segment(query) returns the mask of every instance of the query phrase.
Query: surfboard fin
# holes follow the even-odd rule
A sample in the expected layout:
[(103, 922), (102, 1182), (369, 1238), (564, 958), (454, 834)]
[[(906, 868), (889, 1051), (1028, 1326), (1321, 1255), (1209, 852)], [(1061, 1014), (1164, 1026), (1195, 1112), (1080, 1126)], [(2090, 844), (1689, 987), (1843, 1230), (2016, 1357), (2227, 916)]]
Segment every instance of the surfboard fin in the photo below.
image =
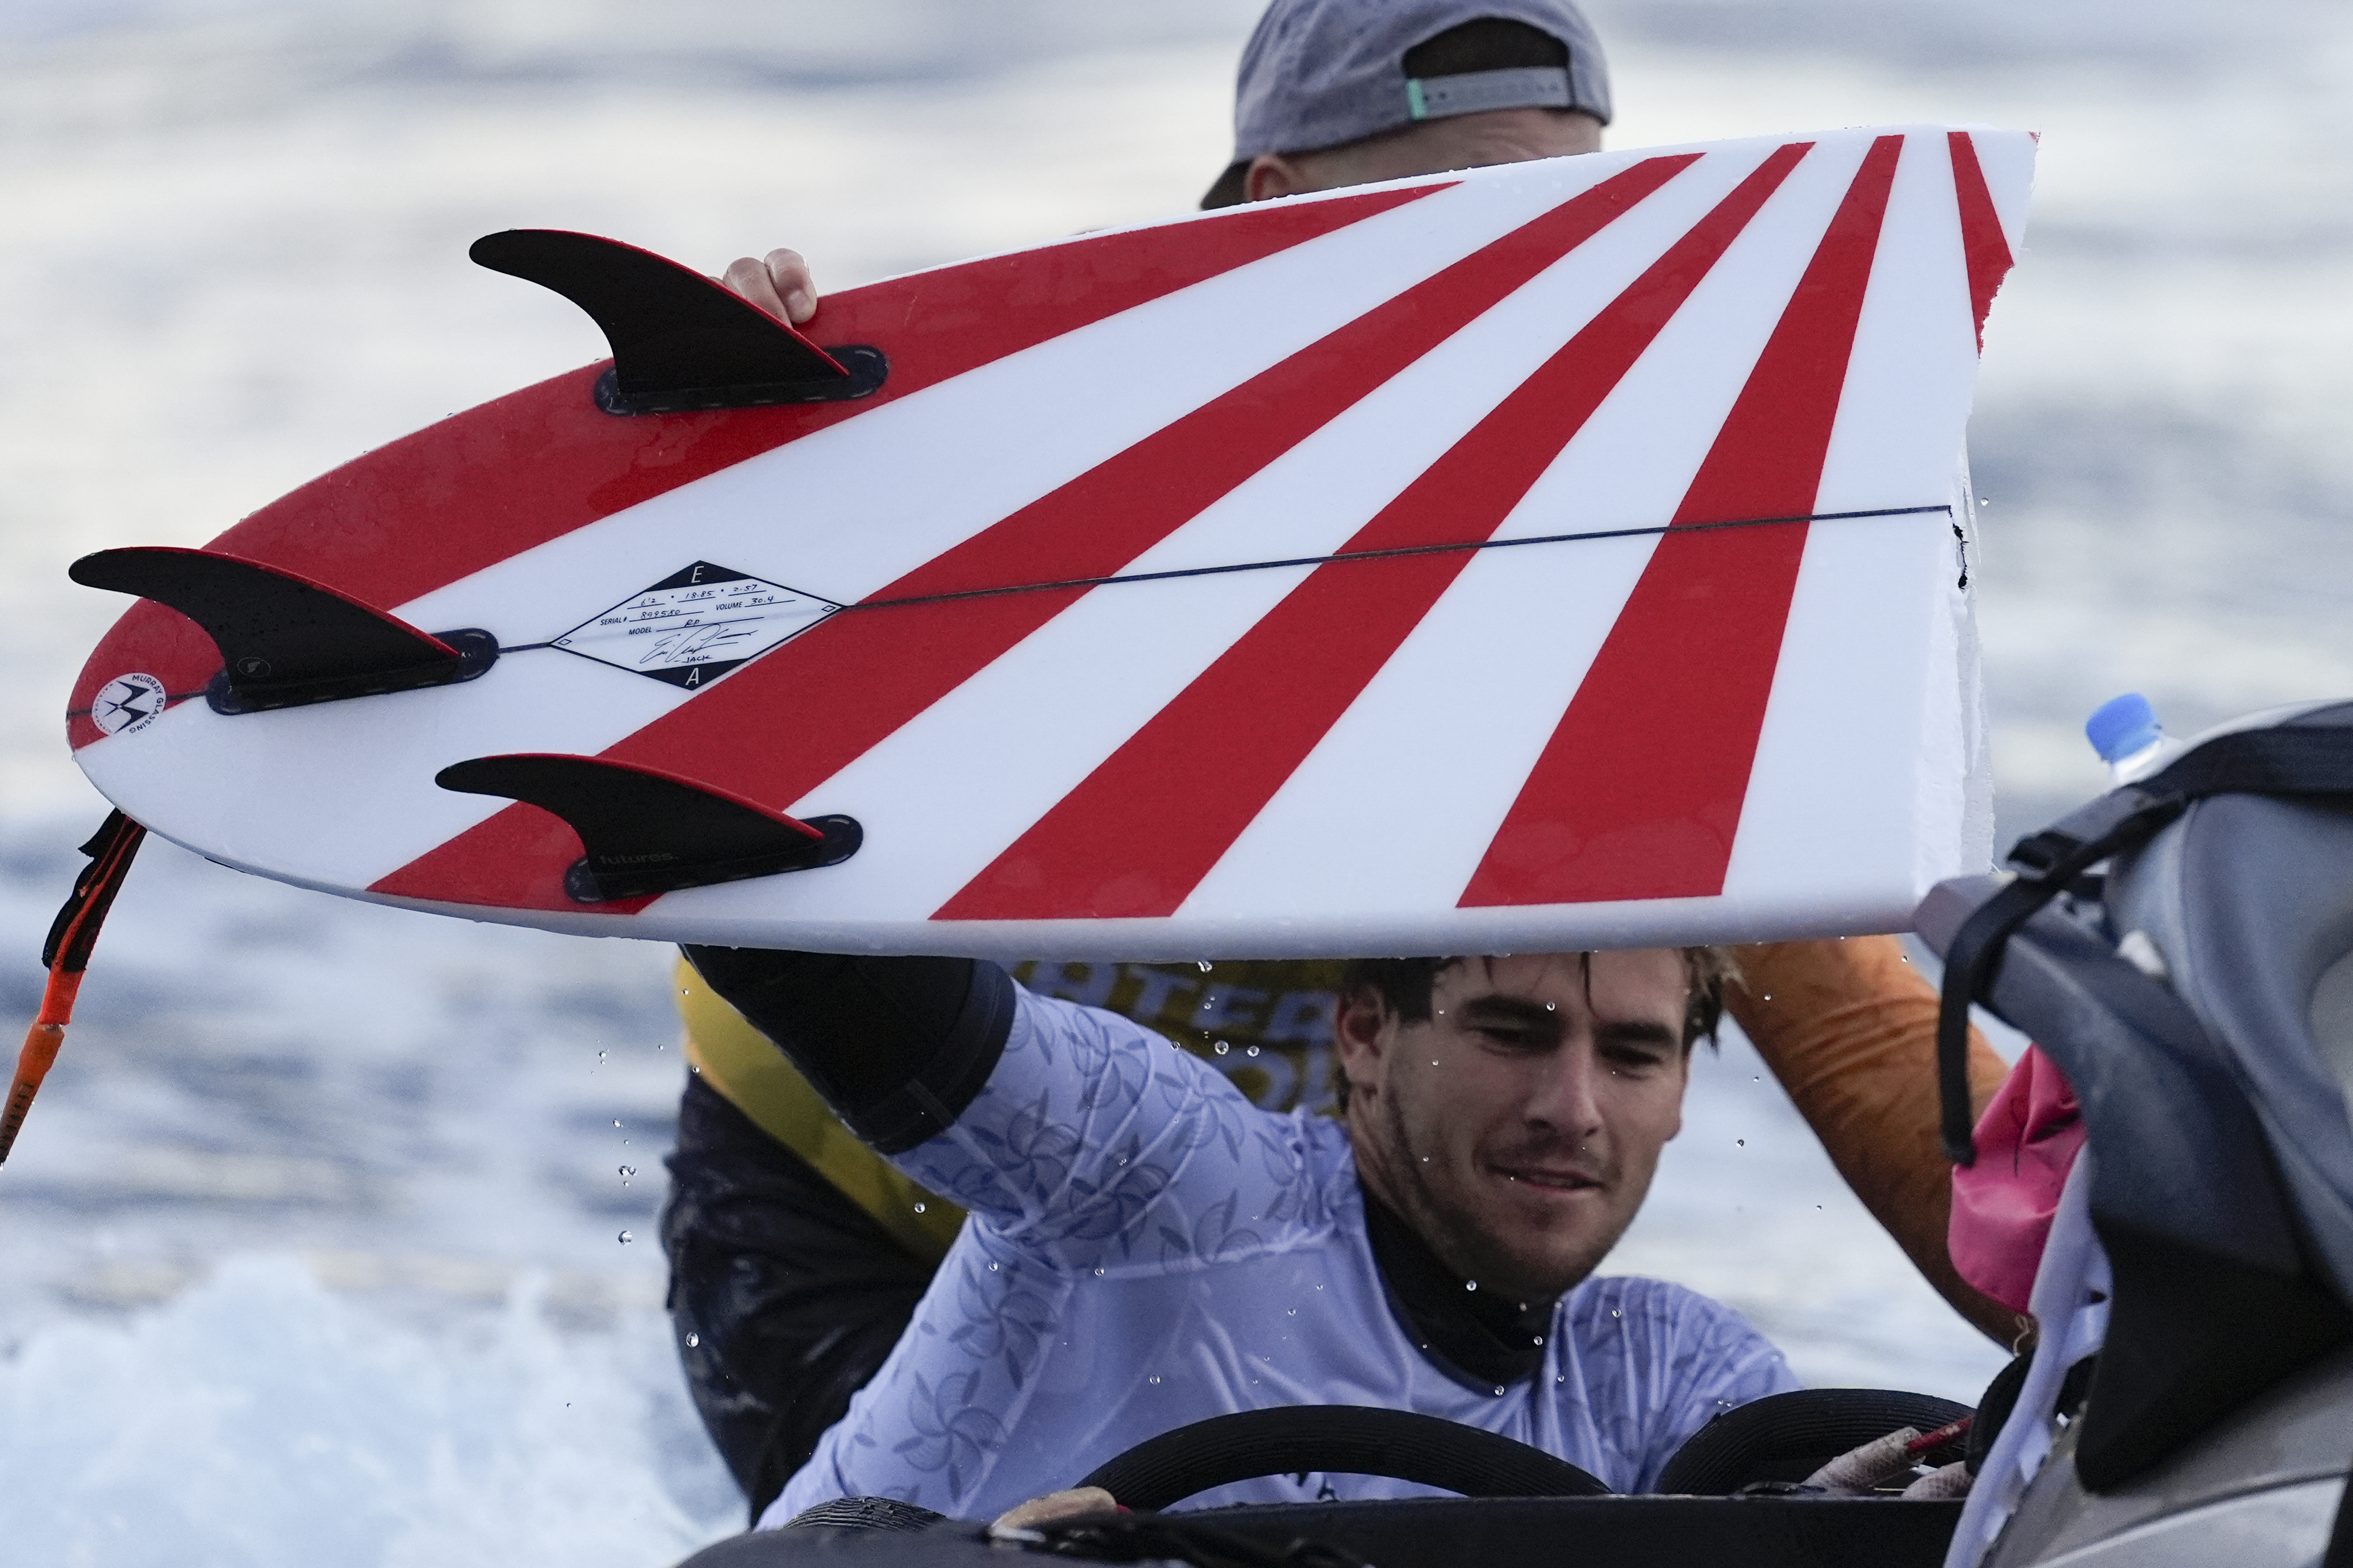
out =
[(491, 755), (454, 763), (435, 775), (443, 789), (514, 798), (563, 818), (580, 837), (586, 854), (566, 871), (565, 892), (577, 903), (598, 903), (837, 864), (854, 855), (863, 839), (858, 821), (843, 815), (799, 820), (672, 773), (573, 754)]
[(889, 368), (881, 351), (864, 344), (820, 348), (800, 332), (710, 279), (661, 257), (610, 239), (570, 231), (516, 229), (484, 236), (469, 249), (475, 263), (540, 284), (569, 299), (592, 317), (606, 335), (615, 363), (595, 387), (597, 403), (609, 414), (633, 415), (843, 400), (866, 396), (881, 385)]
[(208, 704), (218, 713), (237, 714), (470, 680), (487, 670), (499, 656), (493, 635), (473, 627), (429, 636), (399, 619), (299, 574), (216, 552), (173, 547), (133, 547), (102, 551), (79, 559), (68, 570), (77, 584), (151, 599), (191, 618), (213, 637), (225, 665), (206, 688)]

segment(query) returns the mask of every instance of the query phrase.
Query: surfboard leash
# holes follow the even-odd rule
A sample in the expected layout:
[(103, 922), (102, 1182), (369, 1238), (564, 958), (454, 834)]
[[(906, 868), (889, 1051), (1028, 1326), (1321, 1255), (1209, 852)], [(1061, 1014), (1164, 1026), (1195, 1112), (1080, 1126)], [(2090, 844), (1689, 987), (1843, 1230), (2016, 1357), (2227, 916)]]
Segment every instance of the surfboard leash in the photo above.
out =
[(40, 1009), (26, 1036), (0, 1118), (0, 1164), (5, 1163), (41, 1083), (57, 1058), (81, 981), (100, 930), (145, 833), (144, 827), (116, 809), (80, 850), (90, 858), (48, 931), (41, 959), (48, 973)]

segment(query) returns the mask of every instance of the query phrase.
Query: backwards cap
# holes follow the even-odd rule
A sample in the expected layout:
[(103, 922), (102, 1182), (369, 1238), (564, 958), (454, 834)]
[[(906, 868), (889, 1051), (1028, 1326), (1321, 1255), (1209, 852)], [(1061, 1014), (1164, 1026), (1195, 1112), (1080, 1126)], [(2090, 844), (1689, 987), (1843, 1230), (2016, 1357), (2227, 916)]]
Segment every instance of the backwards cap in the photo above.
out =
[[(1572, 0), (1272, 0), (1244, 49), (1238, 82), (1234, 161), (1203, 200), (1204, 208), (1234, 205), (1243, 199), (1243, 176), (1250, 161), (1263, 153), (1290, 153), (1335, 146), (1422, 121), (1508, 108), (1538, 107), (1579, 110), (1607, 123), (1611, 116), (1607, 72), (1597, 35)], [(1522, 26), (1465, 26), (1479, 22), (1517, 23)]]

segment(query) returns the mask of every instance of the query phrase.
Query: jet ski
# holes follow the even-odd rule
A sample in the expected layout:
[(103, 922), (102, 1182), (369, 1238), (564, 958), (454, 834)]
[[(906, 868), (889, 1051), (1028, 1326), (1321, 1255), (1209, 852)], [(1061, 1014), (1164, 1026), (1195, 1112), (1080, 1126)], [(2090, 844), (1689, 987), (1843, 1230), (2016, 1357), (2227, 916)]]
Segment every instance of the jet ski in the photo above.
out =
[(2353, 1515), (2343, 1503), (2353, 1451), (2353, 702), (2265, 711), (2168, 748), (2151, 738), (2117, 768), (2126, 782), (2012, 849), (2010, 877), (1949, 880), (1925, 900), (1915, 923), (1947, 962), (1940, 1049), (1947, 1151), (1962, 1165), (1975, 1160), (1966, 1096), (1954, 1093), (1968, 1005), (1979, 1002), (2037, 1041), (2074, 1088), (2087, 1133), (2032, 1287), (2041, 1341), (2017, 1402), (1979, 1472), (1948, 1559), (1950, 1568), (2202, 1564), (2353, 1566)]
[[(1942, 882), (1919, 907), (1917, 930), (1946, 959), (1941, 1074), (1947, 1149), (1962, 1165), (1976, 1160), (1963, 1058), (1969, 1006), (1980, 1004), (2035, 1040), (2073, 1085), (2087, 1128), (2032, 1286), (2039, 1342), (1989, 1388), (1966, 1439), (1975, 1483), (1967, 1502), (1821, 1495), (1798, 1484), (1825, 1459), (1906, 1424), (1926, 1430), (1968, 1411), (1922, 1394), (1810, 1390), (1732, 1411), (1694, 1436), (1650, 1497), (1612, 1496), (1574, 1466), (1496, 1436), (1406, 1413), (1325, 1407), (1247, 1412), (1165, 1434), (1072, 1484), (1101, 1484), (1130, 1508), (993, 1542), (983, 1521), (948, 1520), (883, 1499), (841, 1500), (780, 1531), (746, 1533), (704, 1549), (680, 1568), (1008, 1566), (1018, 1547), (1079, 1560), (1404, 1568), (1493, 1562), (1601, 1565), (1737, 1563), (1746, 1568), (1989, 1568), (2353, 1567), (2353, 701), (2271, 710), (2181, 742), (2148, 743), (2116, 788), (2013, 847), (2005, 874)], [(1240, 1479), (1303, 1470), (1385, 1474), (1461, 1493), (1461, 1497), (1182, 1510), (1185, 1497)]]

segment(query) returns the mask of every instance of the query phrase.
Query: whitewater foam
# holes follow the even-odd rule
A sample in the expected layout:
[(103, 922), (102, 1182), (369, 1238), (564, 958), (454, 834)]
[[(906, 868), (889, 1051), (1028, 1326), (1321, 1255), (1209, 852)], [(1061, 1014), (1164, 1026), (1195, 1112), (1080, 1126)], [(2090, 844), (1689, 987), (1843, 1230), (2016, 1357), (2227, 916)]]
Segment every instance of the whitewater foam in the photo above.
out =
[(233, 1258), (174, 1300), (125, 1320), (52, 1321), (0, 1358), (0, 1504), (12, 1563), (129, 1568), (332, 1563), (350, 1568), (510, 1568), (535, 1563), (648, 1568), (741, 1527), (741, 1503), (687, 1405), (659, 1310), (640, 1305), (601, 1331), (564, 1331), (549, 1321), (543, 1277), (521, 1280), (499, 1306), (427, 1329), (324, 1288), (301, 1259), (281, 1255)]

